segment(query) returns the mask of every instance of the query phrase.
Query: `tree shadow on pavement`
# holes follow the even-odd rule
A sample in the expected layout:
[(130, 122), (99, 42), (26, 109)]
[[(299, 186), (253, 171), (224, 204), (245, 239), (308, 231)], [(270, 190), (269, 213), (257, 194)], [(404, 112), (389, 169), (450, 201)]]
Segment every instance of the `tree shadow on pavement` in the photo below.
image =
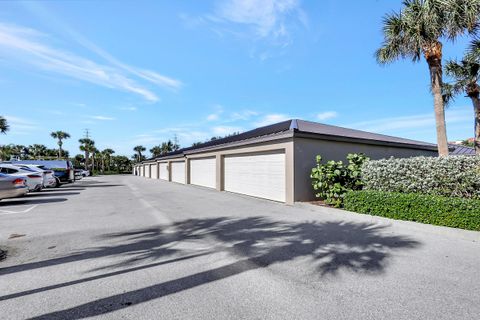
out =
[[(337, 221), (323, 222), (304, 222), (296, 223), (275, 221), (262, 217), (236, 218), (192, 219), (179, 222), (166, 229), (159, 227), (105, 235), (102, 240), (118, 243), (114, 245), (89, 249), (69, 256), (0, 269), (0, 275), (76, 261), (116, 255), (124, 257), (125, 262), (108, 265), (94, 271), (132, 267), (76, 281), (72, 284), (94, 280), (105, 277), (149, 267), (139, 265), (153, 262), (152, 266), (159, 264), (158, 260), (181, 254), (187, 257), (171, 259), (172, 263), (210, 253), (227, 252), (236, 258), (235, 262), (173, 280), (103, 298), (67, 309), (42, 315), (33, 319), (77, 319), (96, 316), (169, 295), (212, 282), (217, 281), (249, 271), (268, 267), (301, 258), (309, 258), (319, 277), (328, 275), (335, 276), (339, 271), (358, 272), (374, 275), (384, 272), (394, 251), (413, 249), (421, 244), (415, 240), (404, 236), (387, 234), (386, 227), (367, 223), (358, 223)], [(207, 243), (209, 249), (201, 252), (190, 252), (178, 248), (173, 244), (185, 241)], [(9, 296), (14, 297), (23, 295), (19, 293)], [(41, 292), (43, 288), (38, 288), (34, 292)], [(65, 286), (61, 283), (52, 288)], [(0, 300), (5, 300), (5, 295)]]

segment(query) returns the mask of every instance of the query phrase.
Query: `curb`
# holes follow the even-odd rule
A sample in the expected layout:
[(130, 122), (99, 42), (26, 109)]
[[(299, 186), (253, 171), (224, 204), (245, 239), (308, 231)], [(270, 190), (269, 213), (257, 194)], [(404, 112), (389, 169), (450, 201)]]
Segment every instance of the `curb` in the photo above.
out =
[(352, 212), (341, 209), (317, 206), (309, 203), (295, 203), (295, 206), (322, 214), (327, 214), (337, 219), (347, 218), (351, 220), (364, 221), (388, 225), (394, 229), (403, 228), (418, 232), (458, 238), (469, 241), (476, 242), (480, 242), (480, 232), (478, 231), (467, 230), (435, 225), (425, 224), (413, 221), (399, 220), (382, 217), (360, 213)]

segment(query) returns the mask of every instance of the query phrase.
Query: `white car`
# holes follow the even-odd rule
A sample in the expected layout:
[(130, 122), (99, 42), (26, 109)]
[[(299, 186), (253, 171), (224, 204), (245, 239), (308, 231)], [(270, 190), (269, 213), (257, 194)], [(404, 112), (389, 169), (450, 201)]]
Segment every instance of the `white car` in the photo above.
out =
[(6, 174), (14, 176), (18, 176), (26, 178), (27, 186), (29, 191), (40, 191), (43, 187), (43, 173), (34, 170), (29, 168), (21, 168), (11, 164), (2, 163), (0, 166), (0, 172)]
[(46, 188), (51, 187), (55, 187), (57, 183), (57, 181), (54, 174), (54, 171), (46, 168), (42, 167), (42, 165), (27, 164), (13, 164), (16, 166), (22, 168), (32, 169), (33, 170), (43, 174), (43, 187)]

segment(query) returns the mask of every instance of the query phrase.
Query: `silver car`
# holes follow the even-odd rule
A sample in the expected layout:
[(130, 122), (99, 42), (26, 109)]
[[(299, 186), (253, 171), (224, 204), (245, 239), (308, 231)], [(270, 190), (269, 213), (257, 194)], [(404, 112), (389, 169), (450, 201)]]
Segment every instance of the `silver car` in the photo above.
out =
[(23, 177), (7, 175), (0, 172), (0, 200), (2, 199), (18, 197), (25, 195), (29, 191), (26, 183), (26, 179)]

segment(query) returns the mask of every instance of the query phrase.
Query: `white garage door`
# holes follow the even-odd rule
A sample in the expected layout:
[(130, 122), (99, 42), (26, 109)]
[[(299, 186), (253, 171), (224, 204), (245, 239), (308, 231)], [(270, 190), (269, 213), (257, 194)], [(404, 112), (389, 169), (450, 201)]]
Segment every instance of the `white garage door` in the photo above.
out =
[(185, 161), (180, 161), (182, 162), (172, 162), (171, 164), (171, 168), (172, 172), (171, 174), (171, 178), (173, 182), (183, 183), (184, 185), (185, 181)]
[(165, 180), (169, 180), (168, 163), (159, 163), (159, 171), (160, 169), (159, 175), (160, 179)]
[(157, 164), (152, 164), (151, 167), (151, 178), (156, 179), (158, 179), (158, 168)]
[(139, 166), (139, 176), (144, 176), (144, 170), (143, 166)]
[(146, 173), (146, 177), (149, 178), (151, 177), (151, 168), (150, 164), (146, 164), (148, 165), (145, 165)]
[(197, 185), (212, 188), (216, 188), (216, 158), (204, 158), (202, 159), (194, 159), (190, 160), (190, 184)]
[(285, 202), (286, 198), (285, 179), (285, 172), (286, 168), (285, 161), (285, 153), (262, 153), (262, 154), (235, 156), (226, 156), (224, 160), (224, 169), (225, 173), (224, 178), (224, 190), (234, 192), (267, 199)]

